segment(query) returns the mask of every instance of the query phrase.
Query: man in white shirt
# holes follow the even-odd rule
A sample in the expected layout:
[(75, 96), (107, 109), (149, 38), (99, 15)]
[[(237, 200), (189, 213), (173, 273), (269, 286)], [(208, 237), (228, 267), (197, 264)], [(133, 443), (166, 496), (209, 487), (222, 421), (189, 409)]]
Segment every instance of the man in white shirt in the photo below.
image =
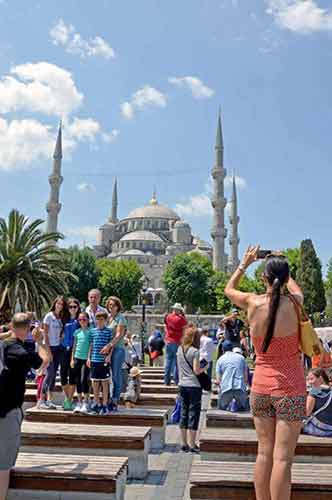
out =
[(209, 332), (207, 328), (203, 328), (201, 333), (200, 344), (200, 359), (201, 363), (204, 359), (208, 364), (208, 368), (207, 373), (208, 374), (210, 378), (212, 378), (213, 360), (213, 356), (215, 349), (216, 351), (216, 346), (214, 342), (209, 336)]
[(88, 296), (89, 306), (87, 306), (86, 311), (89, 316), (89, 323), (90, 327), (95, 328), (96, 326), (96, 319), (95, 317), (97, 312), (106, 312), (108, 315), (108, 311), (103, 307), (99, 305), (101, 298), (101, 293), (99, 289), (93, 289), (89, 291)]

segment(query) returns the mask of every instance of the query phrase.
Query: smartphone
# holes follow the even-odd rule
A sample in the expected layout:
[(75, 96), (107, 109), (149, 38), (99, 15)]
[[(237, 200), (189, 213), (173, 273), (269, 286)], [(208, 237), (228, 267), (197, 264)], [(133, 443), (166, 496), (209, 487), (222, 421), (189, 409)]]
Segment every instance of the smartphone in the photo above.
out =
[(208, 361), (206, 359), (202, 359), (200, 362), (200, 367), (201, 369), (206, 367), (208, 365)]
[(257, 258), (260, 259), (265, 259), (266, 257), (272, 253), (272, 251), (270, 250), (264, 250), (260, 249), (257, 254)]

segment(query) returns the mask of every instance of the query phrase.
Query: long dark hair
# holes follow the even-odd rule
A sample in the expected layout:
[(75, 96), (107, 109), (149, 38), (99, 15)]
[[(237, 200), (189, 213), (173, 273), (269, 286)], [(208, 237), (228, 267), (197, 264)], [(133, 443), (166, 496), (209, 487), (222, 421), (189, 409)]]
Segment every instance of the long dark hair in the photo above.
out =
[(69, 309), (69, 307), (71, 303), (75, 303), (78, 307), (77, 308), (75, 319), (78, 319), (78, 317), (81, 311), (81, 308), (79, 300), (73, 297), (71, 297), (67, 299), (67, 306), (70, 317), (71, 317), (70, 307)]
[(62, 301), (63, 305), (63, 308), (60, 314), (60, 318), (64, 326), (67, 323), (70, 317), (67, 302), (64, 296), (57, 296), (51, 305), (50, 311), (55, 312), (55, 308), (56, 304), (58, 301)]
[(272, 256), (268, 257), (264, 273), (266, 279), (270, 286), (272, 286), (272, 290), (269, 304), (269, 308), (267, 322), (267, 328), (263, 344), (263, 352), (266, 353), (271, 342), (274, 332), (278, 308), (279, 308), (281, 292), (282, 287), (286, 284), (289, 278), (290, 272), (288, 263), (285, 257), (281, 256)]

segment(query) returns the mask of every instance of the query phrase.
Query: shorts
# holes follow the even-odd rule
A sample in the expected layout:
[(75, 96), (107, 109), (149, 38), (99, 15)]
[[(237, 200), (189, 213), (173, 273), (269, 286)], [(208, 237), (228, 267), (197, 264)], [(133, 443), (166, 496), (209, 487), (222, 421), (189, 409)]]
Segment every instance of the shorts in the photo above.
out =
[(274, 396), (258, 394), (251, 392), (250, 399), (250, 403), (251, 411), (254, 417), (275, 417), (289, 422), (302, 421), (306, 416), (306, 395), (292, 396)]
[(91, 381), (97, 381), (110, 380), (111, 378), (111, 372), (110, 365), (103, 363), (91, 363)]
[(0, 418), (0, 471), (5, 471), (14, 467), (17, 457), (21, 440), (21, 425), (23, 416), (21, 408), (17, 408), (10, 411), (4, 418)]

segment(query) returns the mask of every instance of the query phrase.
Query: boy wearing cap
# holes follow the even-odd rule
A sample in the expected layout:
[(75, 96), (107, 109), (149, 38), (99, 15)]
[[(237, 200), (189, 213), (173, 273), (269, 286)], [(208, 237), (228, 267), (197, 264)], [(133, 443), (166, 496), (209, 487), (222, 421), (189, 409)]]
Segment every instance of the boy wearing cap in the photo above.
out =
[(130, 369), (128, 383), (126, 392), (124, 396), (125, 406), (128, 408), (135, 408), (136, 404), (139, 399), (141, 391), (141, 373), (138, 367), (135, 366)]

